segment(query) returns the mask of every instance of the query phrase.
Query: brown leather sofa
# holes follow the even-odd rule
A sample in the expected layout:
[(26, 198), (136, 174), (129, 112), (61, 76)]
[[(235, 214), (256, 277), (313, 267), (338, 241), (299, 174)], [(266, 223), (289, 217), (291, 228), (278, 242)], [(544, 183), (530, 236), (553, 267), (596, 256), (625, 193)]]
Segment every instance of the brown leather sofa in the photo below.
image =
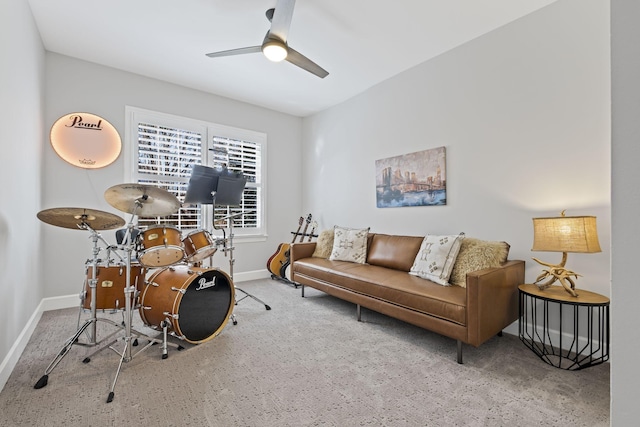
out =
[(313, 257), (316, 242), (298, 243), (292, 244), (290, 252), (291, 270), (291, 280), (301, 286), (302, 298), (307, 285), (334, 296), (356, 304), (357, 321), (361, 319), (361, 306), (407, 322), (457, 340), (457, 361), (462, 364), (462, 342), (476, 347), (495, 335), (501, 335), (502, 330), (518, 319), (518, 285), (524, 283), (524, 260), (508, 260), (498, 267), (488, 268), (466, 274), (466, 288), (461, 286), (443, 286), (409, 273), (424, 237), (391, 235), (370, 233), (368, 239), (366, 264), (330, 260), (325, 258)]

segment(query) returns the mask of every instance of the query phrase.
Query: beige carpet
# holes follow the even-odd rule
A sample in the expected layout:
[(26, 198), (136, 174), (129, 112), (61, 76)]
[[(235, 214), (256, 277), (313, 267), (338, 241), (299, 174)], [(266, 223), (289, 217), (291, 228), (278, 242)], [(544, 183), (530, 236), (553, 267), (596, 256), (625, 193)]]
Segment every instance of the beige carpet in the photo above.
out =
[[(153, 346), (123, 365), (111, 404), (106, 402), (120, 356), (108, 349), (97, 353), (87, 365), (81, 361), (95, 349), (75, 345), (50, 375), (47, 387), (37, 390), (33, 387), (66, 339), (75, 333), (78, 309), (46, 311), (0, 396), (0, 426), (113, 426), (117, 425), (196, 426), (591, 426), (609, 426), (609, 364), (605, 364), (580, 371), (565, 371), (546, 365), (514, 336), (495, 337), (477, 349), (464, 345), (464, 366), (455, 363), (456, 341), (363, 309), (363, 322), (355, 321), (355, 306), (308, 288), (304, 299), (300, 297), (300, 290), (272, 280), (244, 282), (239, 287), (266, 301), (273, 309), (269, 311), (252, 299), (244, 299), (233, 309), (239, 324), (228, 324), (216, 338), (198, 345), (185, 344), (185, 350), (169, 349), (169, 358), (162, 360), (160, 345)], [(137, 313), (133, 316), (138, 328), (147, 333)]]

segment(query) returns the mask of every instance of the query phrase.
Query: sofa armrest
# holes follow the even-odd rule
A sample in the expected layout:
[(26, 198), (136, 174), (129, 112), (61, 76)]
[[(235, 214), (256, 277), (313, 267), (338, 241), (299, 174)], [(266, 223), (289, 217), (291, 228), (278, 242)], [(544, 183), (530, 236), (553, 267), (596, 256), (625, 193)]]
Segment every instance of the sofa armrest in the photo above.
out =
[(297, 260), (305, 258), (311, 257), (315, 250), (316, 242), (305, 242), (301, 243), (292, 243), (290, 247), (290, 263), (293, 264)]
[(484, 342), (518, 319), (518, 286), (524, 282), (525, 268), (525, 262), (521, 260), (510, 260), (500, 267), (481, 270), (467, 274), (466, 288), (467, 292), (467, 319), (468, 343), (477, 347)]

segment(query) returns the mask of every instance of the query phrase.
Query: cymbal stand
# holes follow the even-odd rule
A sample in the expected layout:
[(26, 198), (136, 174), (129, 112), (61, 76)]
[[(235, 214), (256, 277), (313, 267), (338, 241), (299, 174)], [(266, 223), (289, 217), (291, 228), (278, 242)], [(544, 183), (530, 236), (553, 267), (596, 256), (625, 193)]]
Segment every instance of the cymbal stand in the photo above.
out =
[[(125, 302), (125, 326), (124, 347), (121, 353), (111, 345), (107, 346), (117, 354), (120, 355), (120, 359), (109, 394), (107, 399), (107, 403), (113, 402), (114, 392), (118, 377), (122, 367), (123, 362), (129, 362), (137, 355), (157, 343), (162, 343), (162, 360), (168, 357), (167, 345), (171, 345), (181, 351), (183, 347), (176, 344), (167, 342), (167, 331), (169, 322), (163, 321), (161, 325), (163, 330), (163, 339), (152, 338), (132, 328), (132, 318), (133, 314), (131, 304), (131, 300), (136, 288), (131, 283), (131, 257), (133, 250), (133, 244), (130, 237), (134, 228), (133, 219), (136, 215), (136, 210), (142, 206), (142, 201), (136, 200), (136, 208), (133, 213), (131, 220), (127, 226), (127, 232), (123, 241), (123, 245), (126, 253), (125, 259), (126, 263), (126, 275)], [(134, 353), (132, 352), (133, 340), (134, 334), (136, 337), (144, 337), (149, 340), (148, 344)]]
[[(102, 241), (107, 247), (107, 266), (110, 261), (111, 247), (102, 237), (102, 236), (87, 224), (83, 223), (78, 225), (79, 228), (89, 230), (91, 234), (91, 238), (93, 242), (92, 259), (88, 260), (85, 265), (90, 263), (92, 267), (92, 277), (87, 281), (91, 290), (91, 300), (90, 305), (91, 319), (88, 321), (92, 321), (91, 330), (87, 332), (89, 343), (85, 344), (79, 342), (80, 345), (94, 345), (98, 344), (96, 331), (97, 323), (97, 275), (98, 265), (101, 260), (97, 257), (101, 249), (98, 246), (98, 240)], [(78, 328), (80, 325), (80, 309), (78, 316)], [(124, 261), (118, 253), (114, 253), (119, 257), (120, 261)], [(116, 331), (104, 339), (106, 339), (118, 332)], [(82, 292), (84, 293), (84, 288)]]
[[(163, 359), (167, 358), (167, 344), (181, 351), (183, 347), (173, 343), (167, 343), (167, 334), (168, 322), (162, 322), (163, 334), (163, 339), (152, 338), (132, 328), (132, 315), (131, 298), (136, 289), (131, 284), (131, 254), (133, 250), (133, 242), (130, 242), (129, 237), (133, 228), (133, 217), (128, 226), (128, 231), (123, 243), (126, 254), (125, 318), (123, 326), (109, 319), (97, 318), (96, 313), (97, 298), (96, 294), (97, 284), (96, 271), (99, 260), (97, 256), (100, 249), (97, 248), (97, 241), (102, 238), (86, 223), (78, 224), (78, 227), (90, 230), (94, 241), (93, 270), (90, 286), (92, 286), (92, 299), (91, 303), (92, 311), (91, 318), (84, 322), (72, 337), (67, 340), (59, 352), (47, 367), (44, 374), (33, 387), (39, 389), (47, 385), (49, 375), (59, 363), (69, 352), (73, 344), (79, 344), (78, 339), (90, 325), (93, 325), (93, 337), (95, 342), (95, 322), (101, 321), (111, 324), (120, 330), (125, 329), (125, 347), (121, 353), (112, 346), (118, 339), (112, 341), (105, 346), (98, 349), (84, 359), (82, 363), (89, 363), (91, 357), (104, 349), (109, 348), (121, 356), (113, 382), (107, 400), (107, 404), (113, 400), (115, 387), (123, 362), (128, 362), (134, 357), (154, 344), (162, 343)], [(148, 344), (133, 354), (131, 348), (134, 337), (144, 337), (149, 340)], [(109, 338), (119, 331), (115, 331), (102, 340)], [(98, 342), (90, 343), (95, 346)]]
[[(106, 244), (105, 240), (91, 227), (83, 220), (77, 224), (78, 228), (90, 231), (93, 245), (91, 264), (93, 268), (92, 277), (89, 281), (89, 285), (92, 290), (90, 306), (91, 317), (81, 324), (73, 336), (63, 343), (62, 348), (46, 368), (44, 374), (33, 387), (39, 389), (47, 385), (49, 375), (59, 363), (69, 352), (74, 344), (86, 346), (96, 346), (101, 343), (96, 340), (97, 337), (96, 330), (97, 321), (101, 321), (121, 329), (121, 326), (109, 319), (97, 318), (96, 310), (97, 300), (96, 289), (97, 291), (97, 267), (99, 261), (98, 255), (101, 249), (98, 246), (98, 240), (102, 241)], [(90, 342), (84, 343), (79, 341), (79, 337), (86, 331), (89, 326), (92, 328), (87, 333)], [(105, 341), (119, 331), (115, 331), (104, 338)]]
[[(235, 261), (233, 254), (234, 249), (233, 242), (233, 220), (235, 216), (240, 216), (238, 214), (227, 217), (228, 238), (224, 238), (223, 251), (226, 257), (229, 253), (229, 275), (233, 283), (233, 268)], [(234, 282), (234, 289), (243, 293), (244, 295), (241, 299), (236, 299), (235, 304), (237, 304), (248, 297), (264, 305), (266, 310), (271, 310), (271, 307), (255, 296), (237, 287)], [(222, 230), (225, 236), (225, 231), (223, 228), (217, 227), (214, 219), (213, 224), (213, 228), (217, 230)], [(233, 324), (237, 324), (234, 313), (231, 316)], [(213, 214), (215, 217), (215, 203), (213, 209)]]

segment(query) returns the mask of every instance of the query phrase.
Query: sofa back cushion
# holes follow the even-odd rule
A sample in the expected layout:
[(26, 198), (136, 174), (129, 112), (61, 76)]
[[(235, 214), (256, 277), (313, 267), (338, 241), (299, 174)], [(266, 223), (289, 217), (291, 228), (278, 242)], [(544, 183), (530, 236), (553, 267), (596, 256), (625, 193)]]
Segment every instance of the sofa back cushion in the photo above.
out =
[(368, 249), (367, 263), (378, 266), (385, 267), (408, 272), (411, 268), (422, 242), (425, 237), (388, 235), (384, 234), (371, 233)]
[(454, 285), (466, 287), (466, 277), (467, 273), (478, 271), (483, 269), (501, 266), (507, 260), (510, 248), (509, 244), (505, 242), (493, 241), (488, 241), (472, 238), (465, 238), (462, 242), (460, 250), (452, 270), (449, 282)]
[(330, 229), (328, 230), (324, 230), (319, 234), (317, 239), (316, 244), (312, 257), (328, 259), (331, 253), (333, 247), (334, 239), (334, 229)]

